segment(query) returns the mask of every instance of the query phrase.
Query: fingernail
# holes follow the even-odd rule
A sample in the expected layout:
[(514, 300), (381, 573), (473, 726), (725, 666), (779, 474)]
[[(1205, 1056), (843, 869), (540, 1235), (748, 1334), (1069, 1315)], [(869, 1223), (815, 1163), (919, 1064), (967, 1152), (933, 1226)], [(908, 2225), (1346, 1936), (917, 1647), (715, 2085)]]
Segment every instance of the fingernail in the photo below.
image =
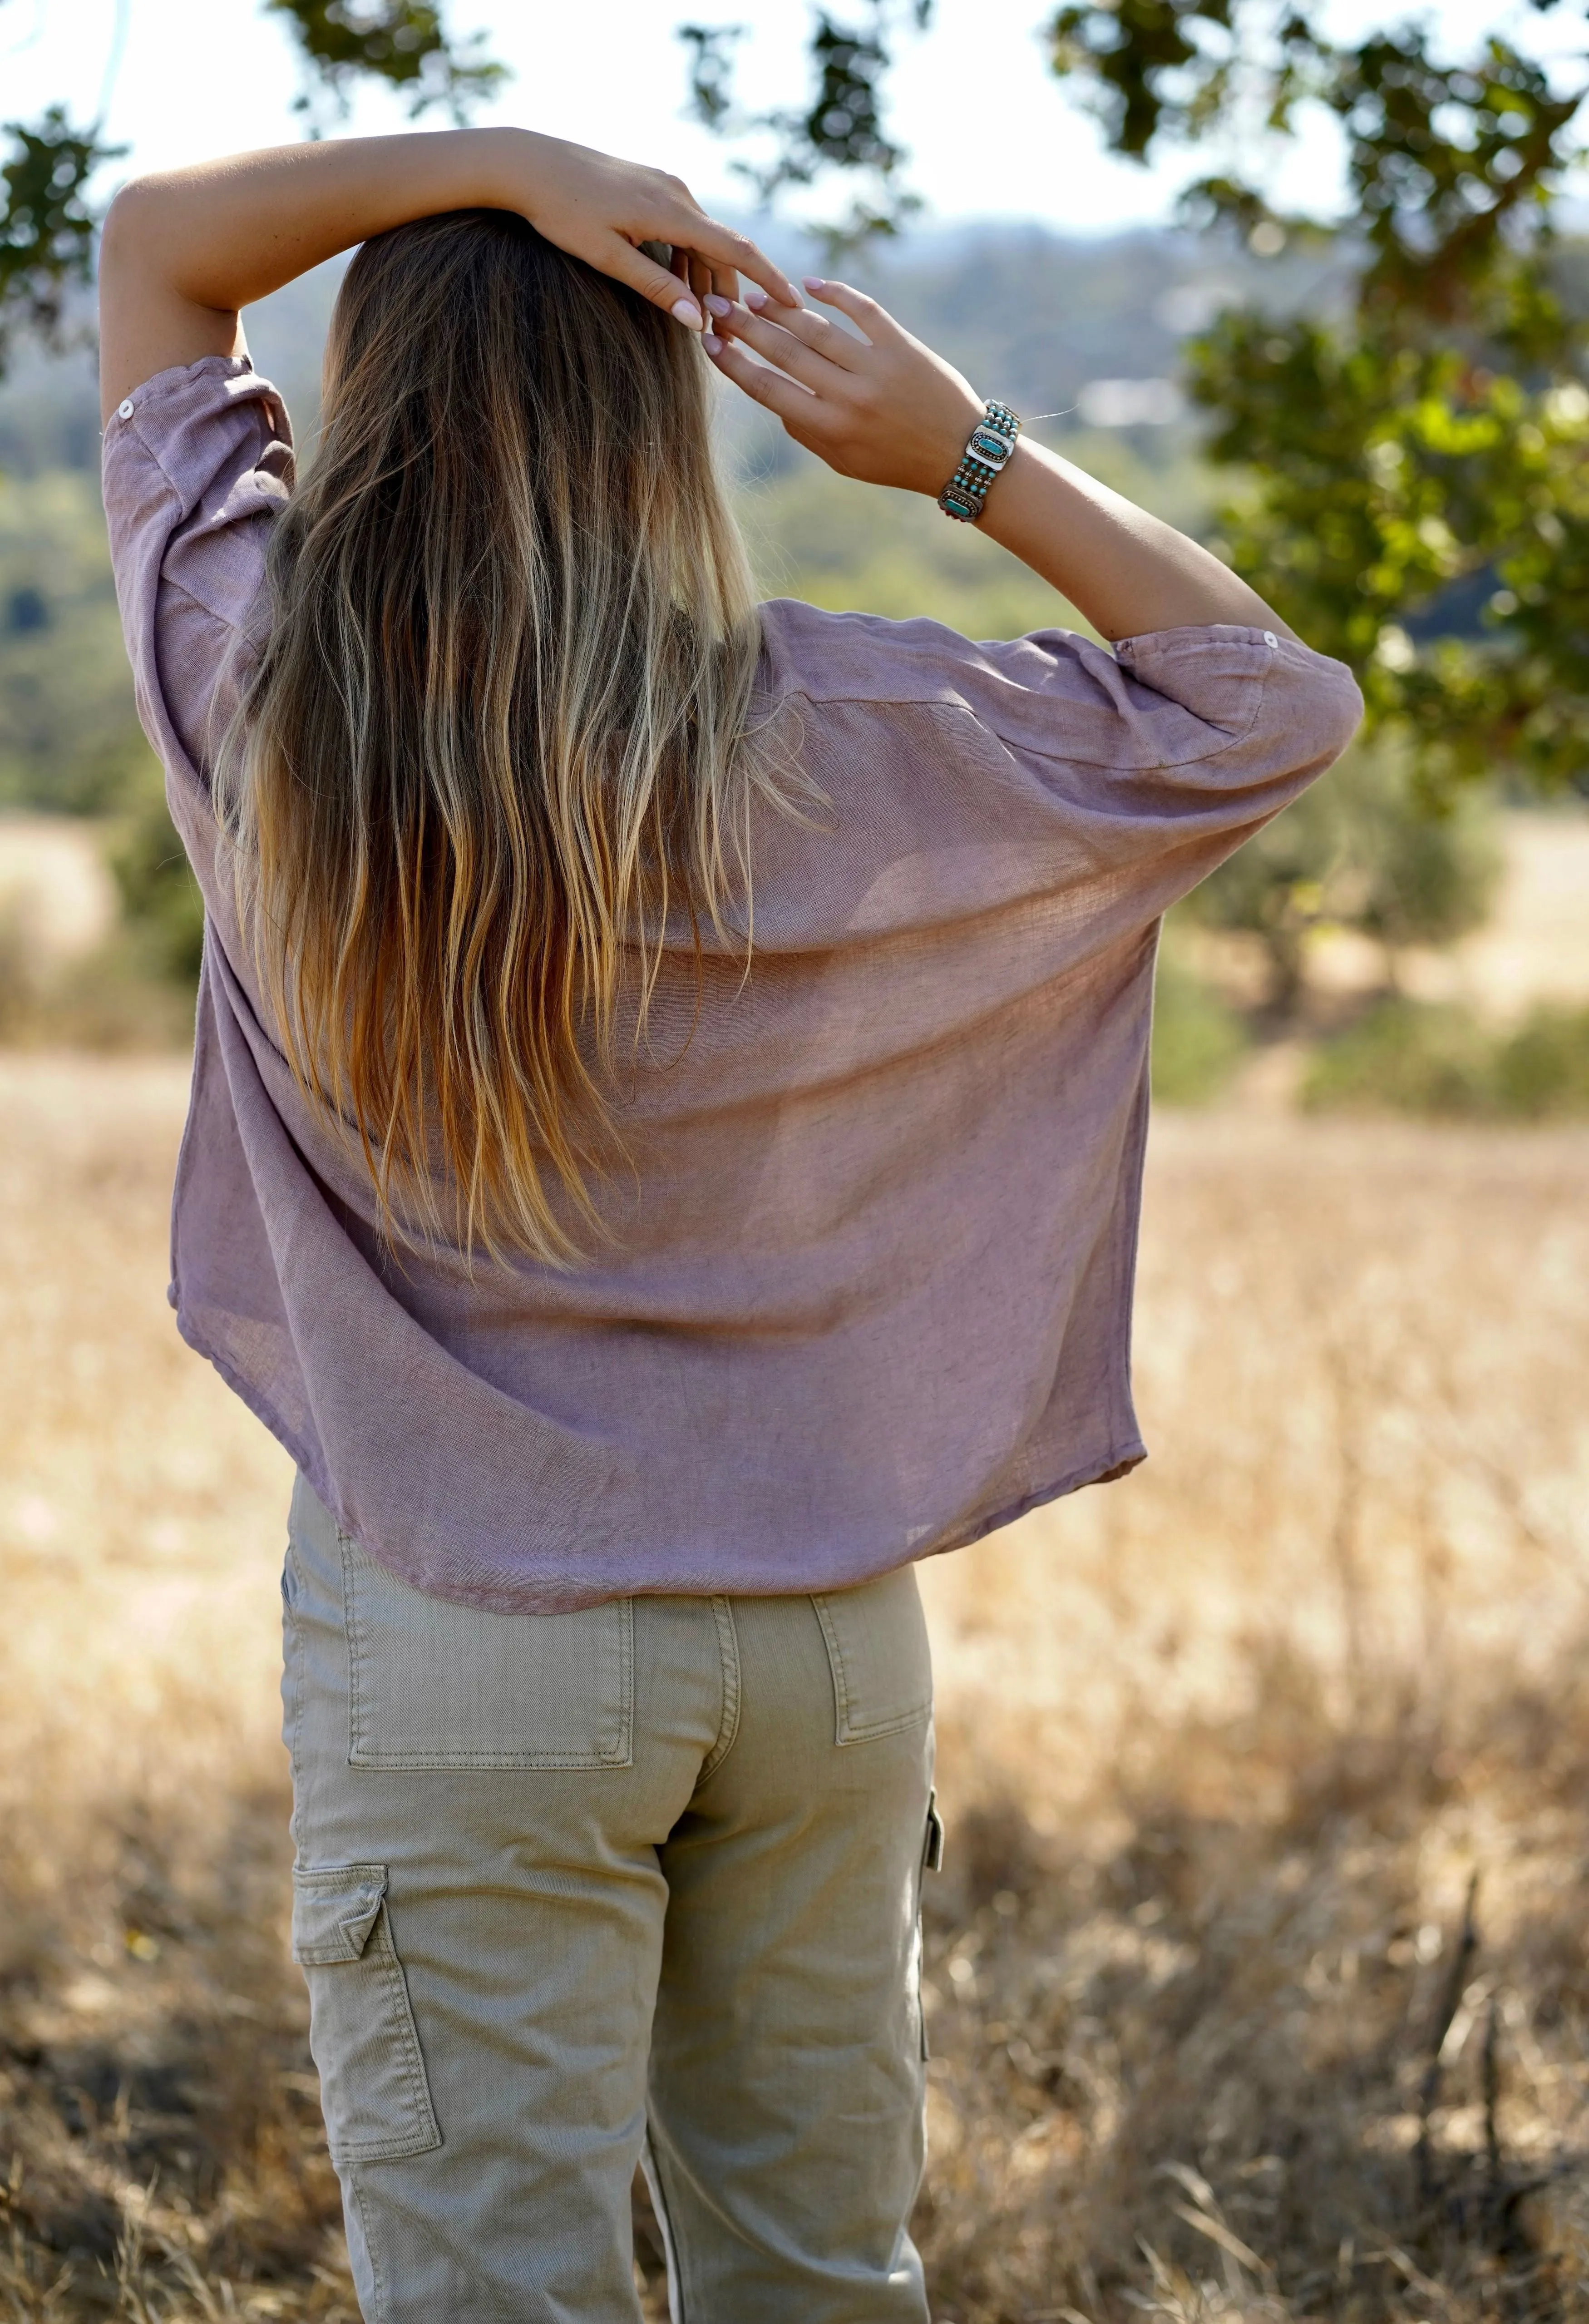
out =
[(703, 328), (703, 318), (697, 307), (692, 300), (682, 298), (674, 302), (670, 310), (675, 318), (690, 327), (697, 329)]
[(709, 355), (714, 355), (721, 352), (724, 342), (717, 335), (710, 331), (704, 331), (703, 337), (702, 346)]
[(806, 276), (802, 278), (804, 289), (813, 291), (819, 291), (826, 287), (825, 278)]
[(768, 294), (758, 285), (749, 284), (744, 287), (743, 296), (746, 305), (758, 313), (767, 306)]
[(718, 317), (725, 317), (731, 312), (732, 302), (718, 294), (710, 294), (705, 298), (704, 305), (709, 313)]

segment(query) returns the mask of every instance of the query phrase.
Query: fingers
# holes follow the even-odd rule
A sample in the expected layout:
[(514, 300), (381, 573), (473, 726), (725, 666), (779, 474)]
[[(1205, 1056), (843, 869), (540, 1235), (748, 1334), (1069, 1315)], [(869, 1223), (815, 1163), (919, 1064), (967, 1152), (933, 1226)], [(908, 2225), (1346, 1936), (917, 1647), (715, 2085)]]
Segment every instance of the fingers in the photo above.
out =
[[(622, 236), (614, 233), (608, 240), (607, 254), (597, 262), (603, 271), (637, 290), (693, 329), (703, 328), (703, 309), (708, 298), (715, 299), (720, 309), (731, 305), (739, 289), (738, 275), (730, 269), (721, 270), (704, 259), (697, 250), (681, 242), (673, 245), (669, 267), (664, 267)], [(778, 308), (779, 315), (802, 316), (804, 309)]]
[(880, 304), (865, 294), (841, 282), (820, 278), (804, 277), (804, 286), (810, 294), (823, 303), (836, 308), (874, 341), (879, 337), (898, 329), (892, 318)]
[(794, 436), (802, 437), (812, 417), (815, 399), (811, 392), (780, 372), (752, 361), (742, 350), (712, 332), (703, 343), (714, 365), (754, 401), (776, 414)]
[[(798, 310), (780, 310), (780, 319), (776, 324), (749, 309), (714, 299), (708, 304), (714, 329), (723, 337), (743, 341), (763, 358), (813, 392), (834, 382), (836, 374), (849, 367), (836, 364), (809, 329), (812, 325), (820, 326), (820, 318), (806, 318), (806, 330), (794, 327), (802, 318)], [(841, 336), (823, 325), (828, 343)]]
[[(739, 293), (741, 274), (749, 278), (763, 305), (770, 295), (782, 310), (800, 311), (799, 296), (785, 274), (748, 237), (704, 216), (679, 180), (666, 180), (664, 200), (652, 208), (659, 183), (653, 176), (642, 190), (649, 193), (643, 219), (612, 225), (603, 235), (599, 252), (573, 235), (566, 242), (606, 272), (632, 288), (693, 329), (703, 328), (703, 303), (709, 295), (733, 300)], [(637, 245), (642, 241), (671, 244), (671, 265), (664, 266)]]
[(712, 263), (692, 252), (689, 255), (688, 281), (698, 302), (706, 305), (712, 298), (732, 302), (740, 297), (739, 278), (733, 270)]
[(785, 275), (749, 237), (704, 215), (682, 179), (556, 141), (540, 140), (547, 152), (522, 208), (524, 216), (553, 242), (629, 287), (693, 328), (703, 328), (703, 302), (708, 295), (737, 298), (742, 276), (782, 309), (798, 310), (801, 299)]
[[(563, 203), (545, 202), (525, 212), (553, 239), (698, 330), (703, 327), (703, 301), (711, 295), (733, 299), (739, 293), (741, 274), (781, 308), (798, 310), (801, 300), (786, 276), (749, 237), (704, 215), (681, 179), (570, 148), (575, 197)], [(640, 246), (667, 244), (670, 265)]]
[(685, 225), (683, 221), (677, 238), (718, 272), (746, 277), (767, 291), (782, 305), (797, 309), (801, 306), (800, 295), (782, 271), (749, 238), (697, 211)]
[(867, 354), (867, 344), (806, 308), (776, 310), (776, 316), (768, 313), (766, 295), (752, 287), (745, 291), (744, 304), (750, 315), (784, 331), (840, 368), (852, 371), (859, 367)]
[(689, 253), (675, 247), (672, 269), (662, 266), (615, 231), (607, 239), (605, 254), (595, 261), (602, 272), (636, 290), (692, 329), (704, 328), (703, 312), (688, 284)]
[(704, 307), (712, 295), (731, 301), (739, 296), (738, 277), (731, 272), (715, 270), (684, 245), (676, 245), (671, 250), (670, 271), (684, 287), (688, 290), (698, 306)]

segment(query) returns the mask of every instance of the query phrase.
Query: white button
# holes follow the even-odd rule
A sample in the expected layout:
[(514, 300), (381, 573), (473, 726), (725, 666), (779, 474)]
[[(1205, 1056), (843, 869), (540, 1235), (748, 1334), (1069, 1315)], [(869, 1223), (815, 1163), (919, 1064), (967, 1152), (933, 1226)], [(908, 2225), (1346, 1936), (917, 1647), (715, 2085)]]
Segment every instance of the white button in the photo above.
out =
[(1272, 632), (1266, 631), (1263, 633), (1265, 644), (1272, 650), (1277, 650), (1279, 642), (1278, 637)]
[(124, 420), (133, 417), (134, 408), (133, 402), (130, 400), (125, 400), (118, 407), (118, 415)]

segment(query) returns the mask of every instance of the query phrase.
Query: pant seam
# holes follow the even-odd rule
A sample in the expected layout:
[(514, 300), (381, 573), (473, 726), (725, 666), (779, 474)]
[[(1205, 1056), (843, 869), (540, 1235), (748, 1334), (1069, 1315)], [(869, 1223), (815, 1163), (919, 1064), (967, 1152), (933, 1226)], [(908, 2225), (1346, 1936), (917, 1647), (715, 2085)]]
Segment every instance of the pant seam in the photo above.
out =
[(302, 1854), (300, 1737), (304, 1708), (303, 1637), (296, 1600), (300, 1579), (293, 1570), (293, 1545), (289, 1535), (284, 1570), (292, 1575), (293, 1593), (283, 1592), (288, 1636), (286, 1659), (292, 1701), (287, 1743), (292, 1794), (292, 1808), (289, 1819), (289, 1831), (296, 1858)]
[(678, 2246), (661, 2174), (659, 2158), (648, 2124), (642, 2147), (641, 2166), (663, 2242), (670, 2324), (687, 2324)]
[(371, 2231), (370, 2215), (364, 2201), (362, 2177), (356, 2165), (349, 2163), (346, 2172), (346, 2183), (357, 2210), (370, 2270), (374, 2302), (374, 2313), (367, 2324), (388, 2324), (389, 2312), (385, 2285), (375, 2245)]
[(734, 1746), (739, 1728), (742, 1686), (737, 1632), (730, 1600), (724, 1596), (712, 1596), (711, 1602), (718, 1636), (722, 1696), (722, 1705), (717, 1738), (700, 1774), (703, 1783), (717, 1772)]
[(336, 1535), (341, 1571), (344, 1641), (349, 1674), (349, 1698), (347, 1765), (356, 1766), (361, 1738), (360, 1650), (354, 1541), (339, 1527)]

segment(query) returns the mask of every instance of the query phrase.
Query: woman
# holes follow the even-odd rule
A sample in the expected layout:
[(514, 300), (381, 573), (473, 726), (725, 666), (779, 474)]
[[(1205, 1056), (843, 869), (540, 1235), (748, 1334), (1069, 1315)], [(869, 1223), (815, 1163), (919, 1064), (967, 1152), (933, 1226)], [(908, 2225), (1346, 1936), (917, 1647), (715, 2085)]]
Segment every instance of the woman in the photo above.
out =
[[(851, 289), (812, 281), (814, 312), (755, 247), (703, 216), (678, 181), (545, 138), (498, 130), (303, 146), (139, 182), (112, 209), (102, 263), (106, 500), (138, 697), (207, 908), (192, 1104), (175, 1191), (172, 1298), (180, 1324), (299, 1462), (284, 1589), (296, 1849), (294, 1930), (363, 2312), (372, 2319), (633, 2319), (629, 2181), (642, 2159), (668, 2242), (673, 2314), (696, 2324), (877, 2324), (927, 2315), (906, 2222), (922, 2164), (917, 1890), (933, 1840), (930, 1665), (912, 1563), (1141, 1459), (1126, 1369), (1153, 951), (1159, 915), (1341, 751), (1360, 713), (1356, 690), (1211, 556), (1022, 438), (1015, 420)], [(941, 497), (1076, 602), (1114, 650), (1059, 632), (979, 647), (936, 626), (755, 603), (707, 447), (707, 363), (843, 474)], [(247, 364), (238, 309), (354, 243), (328, 346), (322, 443), (300, 487), (280, 401)]]

